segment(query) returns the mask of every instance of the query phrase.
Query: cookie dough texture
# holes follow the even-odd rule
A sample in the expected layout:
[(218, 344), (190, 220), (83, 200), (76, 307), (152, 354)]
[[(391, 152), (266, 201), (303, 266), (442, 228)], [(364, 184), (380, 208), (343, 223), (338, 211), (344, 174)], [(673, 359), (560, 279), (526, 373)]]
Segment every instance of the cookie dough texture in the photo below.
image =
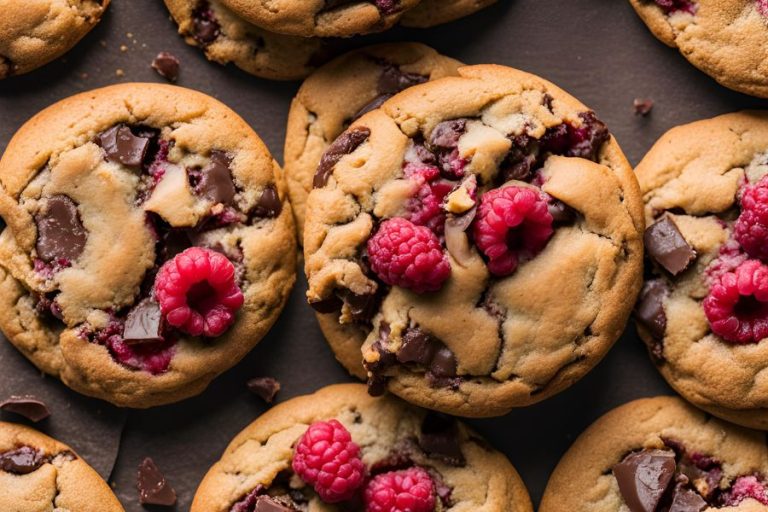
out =
[(761, 13), (758, 0), (698, 0), (694, 2), (694, 13), (679, 11), (667, 14), (652, 0), (630, 0), (634, 8), (656, 37), (666, 44), (679, 50), (692, 64), (724, 86), (743, 93), (760, 97), (768, 97), (768, 62), (764, 57), (768, 52), (768, 12)]
[[(280, 472), (290, 469), (294, 445), (312, 422), (337, 419), (350, 431), (353, 440), (360, 446), (363, 462), (368, 465), (384, 460), (402, 443), (417, 438), (426, 411), (412, 407), (393, 397), (371, 398), (361, 384), (345, 384), (326, 387), (314, 394), (292, 399), (269, 410), (239, 434), (230, 444), (219, 461), (211, 468), (198, 488), (191, 508), (191, 512), (227, 512), (234, 503), (260, 484), (268, 488)], [(467, 465), (461, 467), (452, 466), (422, 453), (416, 455), (413, 463), (441, 474), (445, 484), (453, 488), (451, 495), (453, 503), (448, 512), (532, 512), (533, 508), (522, 480), (505, 456), (490, 447), (472, 431), (459, 423), (458, 436)], [(342, 511), (341, 507), (322, 503), (315, 497), (308, 503), (308, 511)]]
[[(614, 465), (618, 463), (630, 452), (643, 449), (664, 449), (664, 440), (672, 440), (683, 444), (689, 453), (700, 453), (714, 458), (722, 463), (724, 480), (731, 481), (737, 476), (768, 473), (768, 453), (766, 449), (764, 433), (743, 429), (711, 417), (697, 410), (678, 398), (668, 397), (656, 397), (633, 401), (611, 411), (599, 419), (582, 434), (563, 457), (551, 476), (544, 493), (539, 512), (616, 512), (628, 510), (620, 494), (617, 482), (611, 471)], [(766, 507), (752, 500), (746, 500), (738, 506), (726, 510), (749, 512), (765, 511)]]
[[(177, 401), (200, 393), (213, 378), (235, 364), (263, 337), (279, 315), (295, 279), (295, 239), (292, 215), (287, 202), (281, 170), (257, 135), (233, 111), (207, 95), (174, 86), (154, 84), (122, 84), (88, 92), (65, 99), (34, 116), (13, 136), (0, 163), (0, 214), (8, 225), (0, 236), (0, 327), (9, 340), (42, 371), (58, 377), (73, 390), (120, 405), (142, 408)], [(155, 241), (145, 221), (150, 210), (173, 226), (194, 226), (212, 205), (190, 194), (183, 166), (204, 165), (213, 149), (232, 155), (231, 174), (239, 191), (235, 199), (244, 212), (251, 208), (266, 187), (275, 186), (283, 201), (281, 214), (275, 218), (260, 218), (227, 228), (207, 231), (203, 238), (211, 244), (242, 252), (242, 290), (246, 300), (233, 326), (223, 336), (209, 340), (182, 337), (177, 341), (168, 371), (157, 375), (130, 369), (114, 361), (105, 346), (85, 340), (79, 329), (101, 329), (108, 325), (108, 311), (121, 311), (135, 303), (144, 277), (156, 263)], [(78, 206), (78, 214), (89, 235), (82, 253), (70, 266), (43, 280), (33, 267), (32, 257), (38, 235), (34, 215), (42, 197), (66, 193)], [(151, 197), (142, 203), (135, 202), (140, 181), (137, 171), (104, 159), (102, 150), (94, 142), (98, 134), (120, 123), (159, 129), (162, 139), (174, 142), (168, 157), (169, 165), (181, 173), (167, 172)], [(63, 322), (46, 320), (35, 312), (36, 296), (54, 291), (63, 316)]]
[(299, 232), (299, 241), (303, 235), (304, 220), (307, 197), (311, 191), (314, 174), (324, 152), (363, 108), (382, 95), (380, 82), (387, 66), (394, 66), (402, 73), (416, 74), (426, 80), (431, 80), (457, 74), (459, 62), (439, 54), (433, 49), (419, 43), (396, 43), (378, 45), (357, 50), (341, 56), (314, 72), (302, 85), (292, 102), (288, 119), (284, 157), (285, 172), (290, 198)]
[(39, 468), (27, 474), (16, 474), (0, 470), (0, 510), (7, 512), (41, 512), (53, 510), (57, 512), (120, 512), (124, 510), (106, 483), (86, 462), (81, 459), (67, 446), (45, 435), (25, 426), (0, 421), (0, 454), (24, 447), (35, 449), (42, 453), (44, 461)]
[[(768, 341), (743, 345), (730, 344), (711, 332), (701, 304), (709, 290), (706, 268), (717, 258), (721, 246), (728, 241), (735, 216), (738, 190), (748, 174), (752, 183), (768, 171), (768, 114), (761, 112), (742, 112), (722, 116), (674, 128), (660, 138), (636, 168), (645, 204), (645, 216), (649, 226), (664, 210), (674, 210), (672, 217), (686, 240), (696, 251), (698, 258), (685, 272), (673, 278), (665, 275), (671, 291), (662, 304), (668, 321), (663, 342), (663, 361), (656, 363), (663, 376), (686, 399), (711, 413), (737, 423), (755, 428), (768, 429), (768, 382), (765, 377), (768, 366)], [(640, 336), (650, 344), (655, 343), (648, 330), (639, 324)]]
[[(461, 382), (457, 389), (430, 386), (422, 370), (412, 370), (402, 365), (395, 366), (388, 382), (388, 390), (417, 405), (463, 416), (492, 416), (545, 399), (575, 383), (603, 357), (622, 332), (641, 283), (643, 218), (641, 198), (634, 173), (613, 137), (601, 146), (597, 163), (580, 158), (550, 157), (543, 168), (544, 191), (575, 209), (580, 215), (572, 225), (559, 227), (545, 249), (510, 276), (493, 280), (477, 250), (471, 246), (467, 261), (458, 262), (448, 252), (453, 274), (438, 293), (417, 295), (396, 287), (386, 295), (370, 329), (345, 321), (345, 314), (319, 314), (321, 328), (339, 360), (352, 374), (365, 379), (361, 356), (379, 336), (379, 326), (386, 321), (394, 333), (414, 324), (441, 340), (456, 356)], [(482, 65), (459, 68), (459, 77), (448, 77), (410, 88), (352, 124), (350, 130), (361, 127), (370, 129), (369, 139), (337, 163), (326, 187), (313, 190), (309, 197), (304, 242), (309, 302), (327, 299), (340, 287), (362, 296), (378, 288), (359, 265), (358, 252), (372, 234), (374, 219), (398, 213), (397, 179), (402, 176), (402, 162), (411, 137), (427, 137), (440, 121), (467, 117), (479, 123), (458, 147), (471, 160), (466, 169), (488, 184), (509, 148), (507, 137), (532, 129), (539, 136), (549, 127), (568, 121), (578, 124), (587, 107), (556, 86), (533, 75), (502, 66)], [(501, 315), (493, 315), (482, 303), (493, 303)]]
[(465, 17), (496, 3), (499, 0), (422, 0), (417, 6), (405, 13), (401, 20), (401, 24), (405, 26), (419, 28), (427, 28), (446, 23)]
[(0, 79), (29, 72), (59, 57), (69, 50), (99, 22), (111, 0), (0, 0), (0, 75)]

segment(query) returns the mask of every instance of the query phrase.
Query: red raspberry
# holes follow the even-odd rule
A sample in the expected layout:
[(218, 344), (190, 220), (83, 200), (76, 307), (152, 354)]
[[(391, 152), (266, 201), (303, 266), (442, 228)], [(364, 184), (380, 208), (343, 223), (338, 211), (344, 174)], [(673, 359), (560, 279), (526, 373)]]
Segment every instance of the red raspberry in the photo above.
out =
[(440, 172), (438, 168), (433, 166), (420, 166), (416, 164), (407, 164), (405, 170), (405, 175), (417, 183), (419, 187), (414, 197), (408, 200), (406, 207), (407, 213), (406, 218), (415, 224), (427, 227), (438, 236), (442, 236), (446, 217), (442, 205), (444, 198), (453, 188), (453, 184), (440, 179)]
[(477, 219), (474, 225), (475, 244), (489, 258), (488, 267), (491, 273), (498, 276), (510, 275), (515, 271), (520, 261), (531, 259), (542, 250), (553, 233), (553, 219), (548, 210), (546, 198), (534, 189), (510, 186), (489, 191), (482, 196)]
[(325, 422), (321, 421), (313, 423), (302, 436), (296, 446), (292, 463), (293, 470), (302, 480), (313, 487), (323, 501), (327, 503), (336, 503), (351, 499), (362, 485), (365, 477), (365, 467), (359, 456), (359, 446), (352, 441), (349, 431), (336, 419)]
[(742, 344), (757, 342), (768, 336), (768, 267), (755, 260), (747, 260), (737, 267), (735, 271), (722, 274), (717, 282), (712, 285), (708, 295), (703, 302), (704, 312), (714, 333), (731, 342)]
[(752, 475), (737, 478), (731, 489), (725, 494), (723, 502), (727, 506), (737, 506), (746, 499), (751, 498), (764, 505), (768, 505), (768, 490), (764, 484), (760, 482), (756, 476)]
[(734, 226), (733, 236), (743, 248), (746, 253), (753, 257), (764, 261), (768, 260), (768, 176), (764, 176), (757, 184), (744, 188), (741, 199), (741, 212)]
[(435, 499), (434, 484), (431, 477), (424, 469), (416, 467), (404, 470), (390, 472), (378, 475), (369, 482), (364, 493), (366, 508), (366, 512), (433, 512), (435, 508)]
[(167, 262), (159, 269), (156, 279), (154, 291), (162, 313), (169, 324), (193, 336), (203, 335), (213, 337), (223, 334), (234, 322), (236, 312), (243, 305), (244, 297), (235, 280), (235, 267), (223, 254), (205, 248), (190, 247)]
[(450, 264), (444, 254), (437, 236), (426, 227), (418, 226), (403, 218), (393, 218), (382, 223), (377, 233), (368, 240), (367, 247), (371, 268), (385, 283), (410, 289), (417, 293), (430, 292), (439, 290), (446, 279), (450, 276), (451, 270)]

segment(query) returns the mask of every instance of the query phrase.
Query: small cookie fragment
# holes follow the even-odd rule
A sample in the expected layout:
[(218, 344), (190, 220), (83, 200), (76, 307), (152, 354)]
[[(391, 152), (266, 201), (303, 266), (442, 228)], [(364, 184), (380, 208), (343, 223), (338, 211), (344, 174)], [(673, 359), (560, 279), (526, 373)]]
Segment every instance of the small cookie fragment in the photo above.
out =
[(177, 500), (176, 492), (167, 481), (166, 478), (151, 458), (147, 457), (141, 462), (138, 468), (137, 475), (137, 486), (139, 493), (139, 500), (142, 505), (146, 505), (173, 506)]

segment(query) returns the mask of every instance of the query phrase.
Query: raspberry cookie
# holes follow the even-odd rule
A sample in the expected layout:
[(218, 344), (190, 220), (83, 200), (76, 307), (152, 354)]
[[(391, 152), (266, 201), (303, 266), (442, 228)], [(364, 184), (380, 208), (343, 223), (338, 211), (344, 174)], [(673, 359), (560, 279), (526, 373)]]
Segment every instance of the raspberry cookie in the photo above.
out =
[(669, 46), (676, 48), (695, 66), (718, 81), (721, 85), (743, 93), (761, 97), (768, 97), (768, 61), (763, 57), (768, 51), (768, 2), (764, 0), (630, 0), (635, 9), (657, 38)]
[(301, 237), (304, 224), (304, 210), (317, 165), (328, 146), (355, 120), (365, 113), (381, 105), (384, 101), (405, 88), (434, 79), (457, 74), (459, 62), (439, 54), (429, 47), (416, 43), (394, 43), (374, 46), (351, 52), (338, 58), (319, 69), (303, 83), (292, 103), (288, 121), (284, 156), (285, 160), (285, 172), (291, 202)]
[(644, 287), (636, 312), (640, 334), (647, 343), (653, 359), (668, 382), (689, 401), (713, 414), (746, 426), (768, 430), (768, 384), (764, 377), (768, 364), (768, 258), (768, 131), (768, 114), (744, 111), (672, 129), (657, 142), (636, 169), (646, 204), (645, 211), (648, 228), (645, 234), (646, 248), (653, 270)]
[(404, 14), (401, 20), (401, 24), (408, 27), (427, 28), (450, 22), (475, 13), (495, 3), (498, 0), (422, 0), (418, 5)]
[(690, 406), (678, 398), (658, 397), (634, 401), (617, 408), (600, 418), (581, 435), (561, 460), (548, 482), (539, 512), (697, 512), (725, 509), (733, 511), (755, 512), (768, 510), (768, 454), (764, 433), (743, 429), (710, 417)]
[(200, 393), (213, 378), (236, 363), (259, 341), (279, 315), (295, 279), (295, 247), (292, 214), (284, 196), (280, 169), (256, 134), (233, 112), (212, 98), (193, 91), (167, 85), (125, 84), (77, 95), (49, 107), (24, 125), (10, 142), (0, 164), (0, 213), (8, 225), (0, 236), (0, 327), (11, 342), (44, 372), (55, 375), (74, 390), (124, 406), (147, 407), (172, 402)]
[(0, 421), (0, 510), (7, 512), (71, 511), (84, 512), (124, 512), (122, 507), (108, 486), (94, 470), (67, 446), (28, 427)]
[(111, 0), (26, 0), (22, 2), (15, 0), (0, 0), (0, 45), (0, 79), (29, 72), (59, 57), (69, 50), (99, 22)]
[(358, 120), (332, 144), (321, 159), (308, 202), (304, 241), (309, 303), (320, 313), (320, 324), (338, 359), (355, 375), (368, 379), (373, 394), (387, 389), (413, 403), (449, 413), (470, 416), (492, 416), (545, 399), (578, 380), (602, 358), (622, 331), (641, 283), (642, 251), (642, 202), (632, 169), (604, 124), (589, 109), (557, 87), (537, 77), (510, 68), (486, 65), (459, 68), (460, 77), (447, 77), (409, 88)]
[(211, 468), (198, 489), (191, 508), (192, 512), (283, 512), (298, 511), (433, 512), (439, 511), (528, 512), (533, 510), (525, 486), (510, 462), (469, 429), (452, 418), (411, 407), (394, 398), (371, 398), (361, 384), (346, 384), (327, 387), (312, 395), (295, 398), (272, 409), (260, 417), (233, 440), (220, 460)]

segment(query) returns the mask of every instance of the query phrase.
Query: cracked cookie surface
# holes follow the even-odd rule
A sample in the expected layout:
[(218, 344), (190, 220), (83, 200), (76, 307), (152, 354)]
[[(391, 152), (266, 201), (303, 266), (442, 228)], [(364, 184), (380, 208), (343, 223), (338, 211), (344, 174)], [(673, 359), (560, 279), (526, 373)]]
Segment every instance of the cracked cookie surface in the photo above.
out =
[(360, 457), (371, 475), (420, 466), (432, 476), (437, 511), (528, 512), (533, 510), (525, 486), (510, 462), (473, 432), (453, 419), (414, 408), (393, 397), (371, 398), (361, 384), (346, 384), (326, 387), (314, 394), (292, 399), (269, 410), (239, 434), (231, 443), (221, 458), (209, 471), (197, 491), (191, 508), (192, 512), (219, 512), (253, 510), (245, 507), (249, 497), (268, 496), (287, 508), (274, 510), (313, 512), (344, 510), (365, 510), (362, 504), (332, 505), (324, 502), (291, 470), (294, 447), (311, 424), (337, 419), (347, 430), (360, 449)]
[(11, 512), (40, 512), (53, 510), (57, 512), (124, 512), (122, 507), (107, 484), (86, 462), (81, 459), (67, 446), (33, 429), (12, 423), (0, 422), (0, 510)]
[(496, 3), (499, 0), (422, 0), (418, 5), (404, 14), (401, 20), (401, 24), (408, 27), (427, 28), (446, 23), (468, 16), (485, 8)]
[[(413, 403), (457, 415), (492, 416), (545, 399), (575, 382), (600, 360), (622, 332), (641, 282), (643, 205), (632, 169), (606, 128), (585, 106), (557, 87), (533, 75), (500, 66), (484, 65), (459, 68), (460, 77), (448, 77), (407, 89), (357, 121), (333, 143), (320, 162), (308, 203), (304, 238), (305, 268), (309, 281), (308, 301), (319, 313), (321, 328), (341, 363), (356, 376), (369, 379), (373, 393), (387, 389)], [(397, 245), (396, 237), (408, 235), (408, 228), (428, 242)]]
[(126, 84), (92, 91), (63, 100), (35, 116), (17, 132), (0, 161), (0, 213), (8, 225), (0, 236), (0, 326), (10, 341), (42, 371), (57, 376), (73, 390), (121, 405), (141, 408), (172, 402), (200, 393), (213, 378), (236, 363), (261, 339), (279, 315), (295, 279), (295, 239), (292, 215), (285, 196), (281, 170), (257, 135), (232, 110), (204, 94), (168, 85)]

